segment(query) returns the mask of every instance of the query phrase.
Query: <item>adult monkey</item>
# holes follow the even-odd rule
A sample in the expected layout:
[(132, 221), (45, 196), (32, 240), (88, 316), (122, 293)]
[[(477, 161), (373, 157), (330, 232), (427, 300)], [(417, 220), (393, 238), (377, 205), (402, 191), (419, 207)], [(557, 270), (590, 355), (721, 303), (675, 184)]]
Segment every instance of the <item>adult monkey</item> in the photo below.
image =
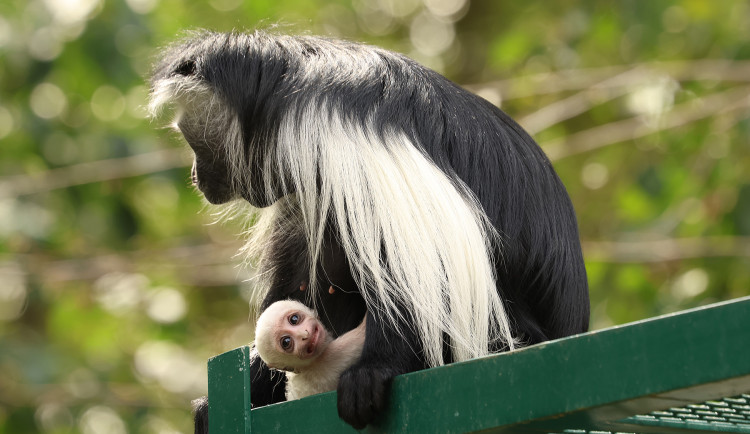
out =
[[(396, 375), (586, 331), (589, 317), (588, 292), (575, 215), (567, 193), (545, 155), (531, 137), (501, 110), (404, 56), (373, 47), (343, 41), (305, 36), (284, 36), (257, 31), (253, 33), (199, 33), (165, 50), (151, 80), (151, 112), (169, 103), (177, 108), (176, 124), (196, 155), (191, 178), (210, 203), (219, 204), (242, 199), (261, 211), (247, 250), (257, 261), (264, 297), (261, 310), (278, 300), (292, 298), (316, 308), (325, 327), (336, 336), (355, 328), (367, 314), (366, 338), (361, 359), (342, 374), (338, 389), (338, 414), (356, 429), (374, 421), (385, 406), (389, 381)], [(283, 400), (283, 387), (275, 387), (278, 379), (257, 357), (253, 363), (252, 404), (258, 406)], [(205, 421), (205, 400), (198, 410), (197, 421)]]

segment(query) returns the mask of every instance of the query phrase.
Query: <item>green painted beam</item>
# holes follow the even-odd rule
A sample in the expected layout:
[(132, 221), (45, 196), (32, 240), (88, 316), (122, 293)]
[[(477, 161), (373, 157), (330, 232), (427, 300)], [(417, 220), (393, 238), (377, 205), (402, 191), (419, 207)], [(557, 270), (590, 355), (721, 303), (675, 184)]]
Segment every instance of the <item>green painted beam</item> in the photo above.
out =
[(247, 434), (251, 433), (250, 414), (250, 403), (249, 346), (244, 346), (209, 359), (208, 364), (208, 387), (210, 432), (215, 433), (233, 434), (238, 433)]
[[(403, 375), (395, 379), (388, 409), (377, 425), (366, 428), (365, 432), (552, 432), (569, 428), (638, 431), (638, 427), (618, 421), (625, 417), (750, 391), (750, 301), (750, 297), (536, 345), (513, 352)], [(209, 362), (210, 428), (214, 434), (236, 432), (269, 433), (335, 432), (355, 432), (337, 417), (335, 392), (313, 396), (297, 401), (273, 405), (253, 410), (248, 418), (244, 410), (236, 410), (236, 404), (249, 402), (245, 378), (237, 375), (237, 360), (246, 360), (247, 346), (216, 357)], [(221, 410), (221, 414), (233, 414), (224, 421), (214, 421), (215, 407), (232, 400), (233, 410)], [(219, 364), (229, 366), (234, 376), (220, 372)], [(667, 428), (648, 428), (648, 432), (669, 432)]]

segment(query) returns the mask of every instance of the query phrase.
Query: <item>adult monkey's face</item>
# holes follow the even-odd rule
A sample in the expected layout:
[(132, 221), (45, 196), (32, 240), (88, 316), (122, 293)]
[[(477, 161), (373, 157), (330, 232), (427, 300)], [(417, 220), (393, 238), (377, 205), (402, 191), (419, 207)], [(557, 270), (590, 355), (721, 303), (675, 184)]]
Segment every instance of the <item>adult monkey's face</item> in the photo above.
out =
[(232, 176), (233, 172), (238, 172), (230, 167), (230, 158), (237, 153), (233, 149), (239, 145), (241, 150), (242, 135), (237, 126), (237, 117), (217, 93), (215, 88), (201, 72), (201, 66), (195, 53), (190, 53), (189, 46), (175, 48), (166, 53), (174, 55), (174, 59), (168, 56), (159, 64), (152, 80), (152, 110), (155, 114), (163, 105), (174, 105), (178, 111), (175, 125), (195, 154), (191, 174), (191, 181), (203, 194), (211, 204), (222, 204), (242, 196), (239, 184)]
[[(163, 105), (172, 105), (178, 109), (177, 126), (195, 154), (191, 180), (211, 204), (220, 204), (242, 198), (255, 207), (267, 207), (284, 195), (292, 192), (295, 187), (283, 176), (284, 171), (278, 164), (268, 161), (269, 155), (274, 155), (280, 112), (288, 103), (286, 96), (277, 94), (279, 80), (283, 80), (287, 61), (279, 56), (271, 56), (258, 47), (255, 35), (237, 35), (204, 33), (174, 46), (162, 53), (164, 57), (157, 63), (152, 79), (151, 111), (155, 114)], [(261, 70), (270, 72), (262, 75)]]
[(182, 134), (194, 153), (194, 160), (191, 172), (191, 181), (203, 194), (208, 202), (215, 204), (220, 204), (228, 202), (239, 197), (231, 178), (227, 160), (227, 154), (221, 142), (226, 139), (223, 135), (227, 132), (207, 124), (206, 119), (198, 116), (187, 116), (183, 114), (177, 125)]

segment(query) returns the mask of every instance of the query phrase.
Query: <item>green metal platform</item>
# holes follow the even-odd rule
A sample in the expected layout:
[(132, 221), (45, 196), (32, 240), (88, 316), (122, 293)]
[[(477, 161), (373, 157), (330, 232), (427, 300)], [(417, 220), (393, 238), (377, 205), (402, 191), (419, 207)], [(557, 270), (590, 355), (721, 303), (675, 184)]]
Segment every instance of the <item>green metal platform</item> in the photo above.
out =
[[(540, 344), (516, 351), (399, 376), (394, 380), (389, 407), (376, 426), (368, 426), (364, 432), (403, 433), (449, 433), (472, 432), (523, 433), (600, 433), (613, 432), (646, 433), (750, 432), (750, 297), (735, 300)], [(335, 392), (250, 410), (249, 347), (240, 347), (209, 360), (209, 417), (211, 433), (262, 433), (357, 432), (337, 418)]]

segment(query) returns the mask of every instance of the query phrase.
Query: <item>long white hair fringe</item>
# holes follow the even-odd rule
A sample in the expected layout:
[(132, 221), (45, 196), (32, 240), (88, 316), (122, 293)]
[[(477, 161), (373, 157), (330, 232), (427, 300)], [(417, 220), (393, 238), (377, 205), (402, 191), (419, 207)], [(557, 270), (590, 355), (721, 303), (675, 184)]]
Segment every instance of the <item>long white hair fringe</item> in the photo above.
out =
[[(275, 153), (264, 161), (277, 166), (263, 168), (287, 174), (293, 185), (284, 186), (287, 191), (295, 191), (296, 206), (300, 208), (309, 248), (311, 289), (315, 291), (316, 260), (320, 255), (327, 218), (332, 218), (356, 280), (370, 312), (392, 323), (408, 324), (412, 321), (430, 366), (443, 365), (444, 334), (448, 336), (455, 362), (487, 355), (491, 343), (503, 342), (512, 350), (514, 342), (495, 278), (492, 249), (499, 237), (470, 191), (458, 180), (449, 178), (401, 131), (376, 132), (370, 125), (355, 125), (320, 102), (313, 101), (301, 110), (302, 116), (287, 115), (282, 121)], [(399, 305), (414, 318), (399, 318)], [(262, 236), (251, 240), (263, 246)], [(267, 185), (270, 195), (275, 186)], [(259, 227), (259, 234), (270, 232)]]

